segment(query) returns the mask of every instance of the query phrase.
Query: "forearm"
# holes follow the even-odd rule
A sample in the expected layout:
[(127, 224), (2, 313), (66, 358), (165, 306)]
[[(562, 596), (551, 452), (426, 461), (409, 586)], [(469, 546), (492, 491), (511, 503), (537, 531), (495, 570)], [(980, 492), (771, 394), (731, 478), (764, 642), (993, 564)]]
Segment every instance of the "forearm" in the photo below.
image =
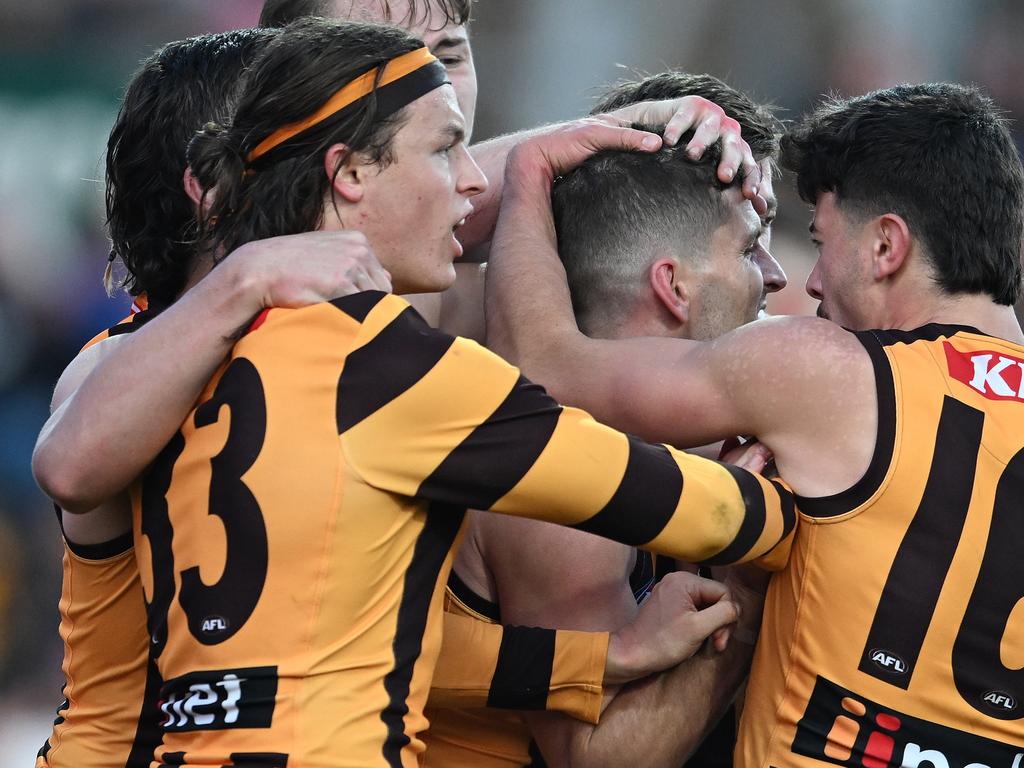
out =
[(203, 281), (154, 320), (122, 339), (50, 418), (39, 437), (33, 459), (33, 469), (42, 489), (69, 512), (86, 511), (126, 487), (145, 467), (175, 433), (204, 386), (230, 349), (235, 333), (251, 320), (260, 303), (253, 301), (251, 286), (243, 275), (225, 266)]
[(606, 709), (598, 726), (578, 729), (571, 746), (573, 768), (627, 765), (636, 760), (638, 748), (643, 748), (645, 768), (677, 768), (684, 763), (725, 712), (749, 670), (753, 647), (732, 639), (725, 652), (704, 651), (668, 672), (629, 685), (621, 689)]
[(486, 310), (489, 347), (505, 358), (519, 365), (527, 375), (556, 390), (555, 381), (561, 371), (551, 363), (558, 359), (560, 349), (570, 342), (582, 342), (573, 313), (565, 272), (557, 253), (557, 242), (550, 204), (550, 178), (543, 170), (519, 161), (513, 156), (506, 173), (506, 193), (495, 231), (486, 283)]
[(593, 726), (571, 722), (553, 715), (530, 716), (534, 734), (553, 768), (594, 768), (629, 765), (642, 750), (645, 768), (677, 768), (688, 758), (723, 715), (748, 673), (763, 606), (763, 596), (756, 591), (738, 587), (733, 583), (732, 590), (741, 607), (741, 617), (725, 650), (719, 653), (711, 649), (710, 643), (698, 654), (660, 675), (652, 676), (620, 688), (603, 713), (599, 725)]

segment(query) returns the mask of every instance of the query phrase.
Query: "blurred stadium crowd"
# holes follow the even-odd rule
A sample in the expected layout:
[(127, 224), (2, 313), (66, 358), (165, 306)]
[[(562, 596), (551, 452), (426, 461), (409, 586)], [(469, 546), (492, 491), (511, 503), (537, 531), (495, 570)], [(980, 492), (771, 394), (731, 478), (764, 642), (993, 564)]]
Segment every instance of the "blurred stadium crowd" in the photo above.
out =
[[(31, 3), (0, 0), (0, 432), (0, 757), (26, 763), (44, 737), (59, 698), (61, 646), (56, 631), (61, 549), (52, 509), (33, 482), (28, 461), (57, 376), (85, 340), (126, 313), (126, 297), (107, 298), (100, 283), (109, 247), (103, 229), (102, 151), (123, 86), (139, 61), (160, 44), (196, 34), (254, 25), (261, 0), (35, 0)], [(654, 0), (638, 5), (605, 0), (477, 0), (472, 31), (481, 87), (475, 139), (586, 113), (599, 87), (633, 72), (654, 72), (671, 67), (719, 75), (735, 86), (779, 106), (782, 117), (795, 116), (823, 91), (854, 94), (900, 82), (947, 80), (978, 83), (1012, 116), (1024, 115), (1024, 58), (1014, 32), (1024, 28), (1024, 4), (1011, 0), (778, 0), (769, 4), (747, 0)], [(790, 289), (770, 298), (769, 310), (779, 314), (814, 311), (802, 290), (811, 259), (804, 210), (784, 180), (776, 185), (782, 201), (773, 252), (789, 274)]]

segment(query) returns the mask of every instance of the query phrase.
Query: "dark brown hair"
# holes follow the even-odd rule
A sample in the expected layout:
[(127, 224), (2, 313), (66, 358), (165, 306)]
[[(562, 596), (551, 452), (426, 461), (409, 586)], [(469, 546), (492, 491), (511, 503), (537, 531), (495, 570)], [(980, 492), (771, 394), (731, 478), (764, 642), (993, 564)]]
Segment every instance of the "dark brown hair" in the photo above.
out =
[(822, 192), (834, 192), (842, 209), (861, 218), (891, 212), (900, 215), (923, 245), (937, 282), (947, 293), (984, 293), (1000, 304), (1013, 304), (1020, 291), (1024, 173), (1006, 121), (990, 99), (975, 88), (954, 84), (902, 85), (849, 99), (829, 99), (799, 121), (782, 140), (782, 165), (795, 173), (800, 198), (813, 205)]
[(404, 108), (382, 119), (377, 113), (375, 93), (267, 152), (251, 163), (246, 160), (254, 148), (276, 130), (309, 117), (346, 83), (395, 57), (424, 46), (422, 42), (401, 29), (389, 26), (306, 18), (284, 27), (247, 74), (235, 113), (226, 124), (208, 124), (189, 144), (188, 158), (198, 180), (206, 191), (216, 187), (215, 199), (201, 223), (202, 246), (215, 254), (225, 254), (251, 240), (315, 230), (321, 222), (323, 205), (332, 181), (323, 168), (324, 154), (331, 145), (344, 142), (349, 152), (362, 154), (372, 163), (387, 164), (393, 136), (404, 120)]
[[(651, 153), (605, 151), (594, 155), (553, 185), (552, 199), (559, 253), (565, 267), (578, 323), (586, 332), (597, 318), (607, 321), (635, 295), (644, 271), (659, 249), (667, 248), (686, 256), (703, 253), (714, 230), (724, 222), (729, 214), (720, 192), (725, 188), (716, 177), (720, 151), (718, 144), (710, 148), (699, 161), (690, 160), (682, 150), (691, 136), (690, 132), (674, 147)], [(670, 71), (613, 86), (592, 111), (594, 115), (641, 102), (697, 95), (715, 102), (739, 123), (756, 159), (773, 158), (778, 148), (778, 136), (783, 128), (767, 106), (760, 105), (715, 77)], [(640, 126), (660, 134), (665, 126)]]
[(188, 140), (203, 123), (230, 114), (243, 69), (276, 34), (275, 30), (241, 30), (219, 34), (205, 35), (167, 44), (147, 59), (130, 81), (108, 141), (106, 159), (106, 213), (113, 254), (122, 261), (126, 272), (120, 283), (132, 296), (145, 291), (153, 304), (168, 304), (183, 290), (195, 251), (196, 220), (194, 206), (182, 187)]

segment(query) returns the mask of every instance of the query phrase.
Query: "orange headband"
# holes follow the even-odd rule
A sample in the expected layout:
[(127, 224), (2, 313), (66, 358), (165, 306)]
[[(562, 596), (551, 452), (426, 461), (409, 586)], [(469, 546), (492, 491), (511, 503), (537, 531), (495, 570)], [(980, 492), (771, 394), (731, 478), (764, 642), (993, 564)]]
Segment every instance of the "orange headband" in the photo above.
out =
[[(248, 155), (246, 162), (251, 163), (278, 146), (304, 131), (322, 122), (351, 104), (373, 92), (379, 68), (374, 68), (352, 80), (335, 93), (324, 105), (308, 118), (277, 129), (255, 147)], [(378, 85), (382, 87), (394, 82), (436, 61), (436, 57), (431, 54), (428, 48), (423, 47), (395, 57), (386, 63)]]

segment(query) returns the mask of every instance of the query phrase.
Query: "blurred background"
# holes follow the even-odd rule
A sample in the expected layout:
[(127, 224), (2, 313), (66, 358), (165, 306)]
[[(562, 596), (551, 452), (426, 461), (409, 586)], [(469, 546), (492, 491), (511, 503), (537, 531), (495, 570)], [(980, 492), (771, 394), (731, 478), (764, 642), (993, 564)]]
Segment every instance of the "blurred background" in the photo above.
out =
[[(47, 414), (51, 389), (62, 369), (86, 340), (127, 313), (126, 297), (107, 298), (100, 283), (109, 247), (103, 229), (102, 151), (125, 84), (141, 60), (167, 41), (256, 24), (261, 0), (0, 0), (0, 763), (31, 765), (59, 703), (61, 646), (57, 633), (61, 548), (52, 509), (34, 484), (29, 468), (32, 445)], [(1012, 116), (1024, 115), (1024, 51), (1017, 43), (1024, 26), (1024, 2), (1004, 0), (648, 0), (642, 4), (608, 0), (476, 0), (471, 31), (481, 87), (475, 139), (585, 114), (605, 83), (672, 67), (713, 74), (796, 117), (826, 91), (850, 95), (901, 82), (947, 80), (980, 84)], [(773, 251), (789, 275), (790, 286), (768, 305), (776, 313), (814, 312), (802, 289), (813, 258), (806, 234), (809, 213), (783, 179), (775, 184), (781, 200)]]

